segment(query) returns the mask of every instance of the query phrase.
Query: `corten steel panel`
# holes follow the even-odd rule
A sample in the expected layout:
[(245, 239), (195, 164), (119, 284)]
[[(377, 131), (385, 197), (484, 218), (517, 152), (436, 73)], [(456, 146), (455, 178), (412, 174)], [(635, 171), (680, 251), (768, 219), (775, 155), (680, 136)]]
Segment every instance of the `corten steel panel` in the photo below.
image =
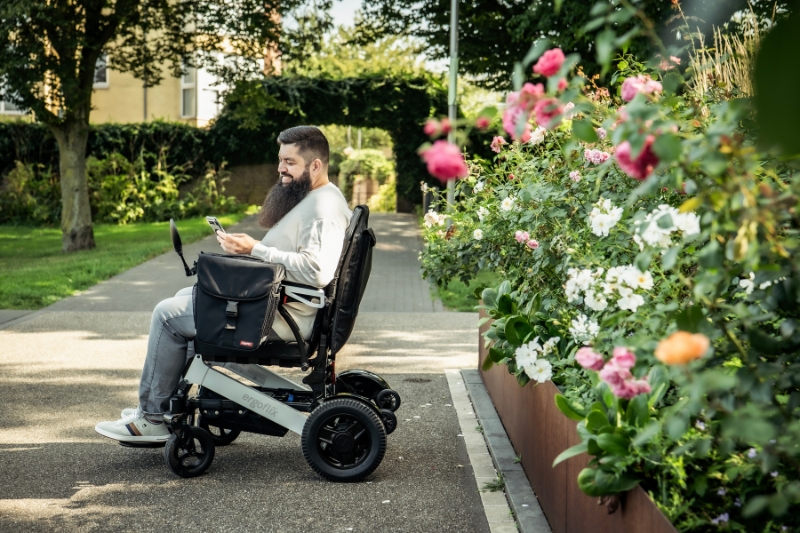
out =
[[(504, 366), (493, 366), (489, 371), (480, 373), (516, 453), (522, 455), (522, 465), (554, 533), (678, 533), (640, 486), (623, 495), (620, 507), (614, 514), (608, 516), (606, 507), (597, 504), (597, 500), (581, 492), (576, 481), (578, 473), (587, 465), (588, 457), (585, 453), (574, 457), (553, 468), (551, 463), (560, 452), (581, 441), (575, 429), (576, 422), (564, 416), (555, 406), (554, 397), (559, 391), (551, 381), (534, 387), (531, 383), (521, 388)], [(481, 336), (479, 354), (479, 369), (486, 355)], [(481, 333), (488, 328), (488, 323), (481, 327)]]

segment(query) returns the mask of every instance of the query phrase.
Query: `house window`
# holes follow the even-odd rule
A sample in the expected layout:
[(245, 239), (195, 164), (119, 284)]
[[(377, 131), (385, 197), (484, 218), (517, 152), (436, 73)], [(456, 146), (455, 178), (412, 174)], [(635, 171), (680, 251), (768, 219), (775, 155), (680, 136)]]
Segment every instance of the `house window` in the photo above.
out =
[(10, 99), (6, 99), (6, 91), (0, 86), (0, 114), (23, 114), (24, 110), (16, 103)]
[(95, 67), (93, 87), (96, 88), (109, 88), (108, 75), (108, 58), (106, 53), (102, 53), (100, 57), (97, 59)]
[(196, 69), (189, 67), (181, 77), (181, 118), (192, 118), (196, 116)]

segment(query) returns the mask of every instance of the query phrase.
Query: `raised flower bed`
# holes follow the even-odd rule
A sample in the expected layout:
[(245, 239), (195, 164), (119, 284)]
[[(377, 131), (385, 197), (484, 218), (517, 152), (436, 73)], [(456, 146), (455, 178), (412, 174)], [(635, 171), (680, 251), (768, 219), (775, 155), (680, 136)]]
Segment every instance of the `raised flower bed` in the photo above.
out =
[(553, 467), (553, 461), (562, 451), (582, 442), (575, 429), (576, 423), (562, 414), (555, 405), (554, 396), (560, 392), (551, 380), (537, 386), (532, 382), (521, 388), (515, 377), (509, 373), (504, 365), (494, 365), (487, 372), (481, 369), (488, 354), (481, 335), (490, 327), (487, 323), (480, 327), (479, 348), (479, 369), (485, 385), (523, 467), (554, 533), (677, 533), (677, 531), (639, 485), (620, 497), (618, 509), (609, 515), (607, 505), (599, 504), (598, 498), (586, 496), (575, 482), (579, 472), (587, 465), (589, 457), (585, 454), (577, 455)]

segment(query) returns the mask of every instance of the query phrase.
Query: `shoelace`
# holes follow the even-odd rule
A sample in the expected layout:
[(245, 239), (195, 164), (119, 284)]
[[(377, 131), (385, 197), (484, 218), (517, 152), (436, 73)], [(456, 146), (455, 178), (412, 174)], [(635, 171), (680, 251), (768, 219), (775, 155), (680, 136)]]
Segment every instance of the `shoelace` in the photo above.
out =
[(135, 421), (141, 418), (142, 418), (138, 412), (138, 411), (121, 418), (118, 423), (122, 425), (126, 425), (127, 424)]

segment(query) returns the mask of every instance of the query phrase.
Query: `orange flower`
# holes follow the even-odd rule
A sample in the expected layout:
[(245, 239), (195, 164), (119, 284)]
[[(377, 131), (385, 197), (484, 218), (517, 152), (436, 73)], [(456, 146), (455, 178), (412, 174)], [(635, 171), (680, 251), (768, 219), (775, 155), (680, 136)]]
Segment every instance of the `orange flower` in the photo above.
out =
[(677, 331), (665, 339), (660, 342), (655, 351), (656, 358), (667, 365), (685, 364), (704, 355), (710, 346), (710, 340), (704, 334), (693, 334), (683, 331)]

